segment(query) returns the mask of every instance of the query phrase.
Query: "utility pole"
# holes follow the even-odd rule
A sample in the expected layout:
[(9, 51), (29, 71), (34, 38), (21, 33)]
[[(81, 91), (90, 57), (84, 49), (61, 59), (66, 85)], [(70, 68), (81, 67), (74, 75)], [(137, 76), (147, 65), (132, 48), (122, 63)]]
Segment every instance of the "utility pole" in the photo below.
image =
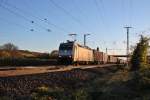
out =
[(127, 57), (127, 68), (129, 65), (129, 29), (133, 27), (123, 27), (127, 29), (127, 53), (126, 51)]
[(89, 34), (84, 34), (84, 46), (86, 46), (86, 36), (91, 35)]
[(76, 41), (76, 38), (77, 34), (76, 34), (72, 33), (74, 34), (67, 34), (72, 37), (74, 42)]

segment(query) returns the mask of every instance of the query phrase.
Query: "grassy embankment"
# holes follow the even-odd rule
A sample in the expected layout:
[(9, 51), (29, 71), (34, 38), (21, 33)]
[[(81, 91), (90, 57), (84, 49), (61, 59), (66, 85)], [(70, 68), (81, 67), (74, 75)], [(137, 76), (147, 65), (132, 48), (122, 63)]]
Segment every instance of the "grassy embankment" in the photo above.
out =
[(0, 50), (0, 66), (28, 66), (33, 65), (31, 66), (41, 65), (45, 65), (56, 64), (56, 60), (55, 60), (56, 58), (47, 53), (31, 52), (30, 51), (18, 50), (8, 51), (10, 50)]

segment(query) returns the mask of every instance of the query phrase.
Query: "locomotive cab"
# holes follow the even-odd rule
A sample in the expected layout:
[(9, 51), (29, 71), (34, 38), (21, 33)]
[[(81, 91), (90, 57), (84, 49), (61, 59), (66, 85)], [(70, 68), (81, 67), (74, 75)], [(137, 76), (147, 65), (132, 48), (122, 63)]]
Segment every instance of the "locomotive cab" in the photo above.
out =
[(74, 42), (72, 41), (67, 41), (67, 43), (61, 43), (59, 47), (59, 59), (58, 59), (60, 63), (67, 64), (72, 64), (73, 60), (72, 56), (73, 54), (73, 48)]

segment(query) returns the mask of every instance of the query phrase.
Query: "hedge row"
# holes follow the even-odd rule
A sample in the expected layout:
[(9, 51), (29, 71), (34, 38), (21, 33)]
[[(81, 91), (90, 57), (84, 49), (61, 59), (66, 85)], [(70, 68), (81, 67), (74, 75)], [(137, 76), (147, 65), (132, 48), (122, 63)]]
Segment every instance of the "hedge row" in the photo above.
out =
[(46, 65), (52, 65), (57, 64), (57, 60), (45, 59), (35, 59), (21, 58), (0, 58), (0, 66), (31, 66)]

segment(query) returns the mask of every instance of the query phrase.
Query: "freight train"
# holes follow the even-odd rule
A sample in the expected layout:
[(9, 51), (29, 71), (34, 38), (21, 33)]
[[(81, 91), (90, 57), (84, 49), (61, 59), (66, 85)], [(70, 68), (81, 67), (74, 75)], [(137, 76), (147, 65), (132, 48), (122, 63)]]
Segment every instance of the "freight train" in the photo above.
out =
[(114, 63), (124, 63), (124, 60), (118, 58), (110, 55), (105, 54), (107, 53), (101, 52), (100, 53), (99, 49), (95, 50), (90, 48), (86, 46), (83, 46), (73, 41), (68, 41), (65, 43), (61, 43), (59, 47), (59, 57), (58, 59), (59, 63), (68, 64), (99, 64)]

